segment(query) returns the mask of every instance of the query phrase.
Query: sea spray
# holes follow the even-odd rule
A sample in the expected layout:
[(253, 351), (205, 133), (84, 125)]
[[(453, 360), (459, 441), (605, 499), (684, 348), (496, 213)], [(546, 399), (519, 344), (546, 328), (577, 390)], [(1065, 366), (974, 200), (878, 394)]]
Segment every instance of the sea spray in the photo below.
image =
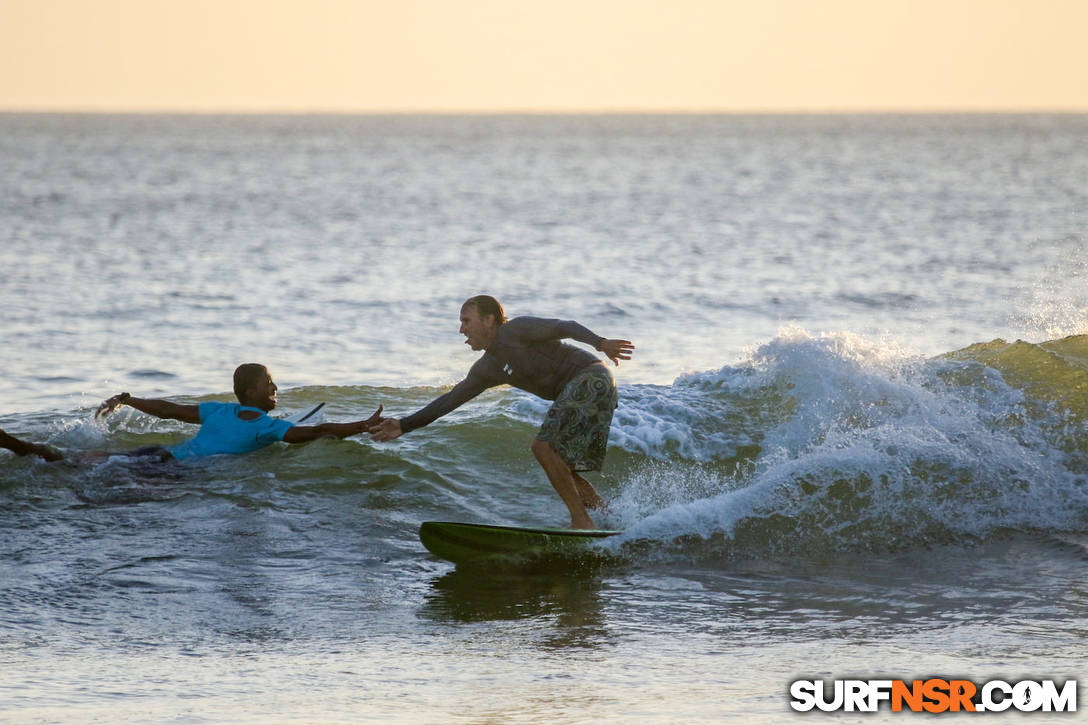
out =
[(882, 550), (987, 537), (1001, 530), (1070, 531), (1083, 529), (1088, 513), (1088, 489), (1081, 461), (1063, 450), (1071, 428), (1081, 424), (1069, 410), (1034, 398), (1005, 381), (1001, 373), (974, 362), (906, 356), (853, 335), (810, 336), (795, 329), (756, 349), (743, 364), (704, 374), (687, 375), (672, 386), (686, 396), (693, 387), (744, 402), (763, 401), (757, 415), (762, 424), (749, 423), (747, 436), (760, 442), (758, 455), (743, 467), (732, 460), (713, 475), (670, 458), (666, 450), (657, 450), (658, 462), (632, 473), (614, 508), (627, 531), (626, 540), (651, 539), (691, 548), (693, 535), (704, 540), (712, 555), (751, 556), (821, 550)]

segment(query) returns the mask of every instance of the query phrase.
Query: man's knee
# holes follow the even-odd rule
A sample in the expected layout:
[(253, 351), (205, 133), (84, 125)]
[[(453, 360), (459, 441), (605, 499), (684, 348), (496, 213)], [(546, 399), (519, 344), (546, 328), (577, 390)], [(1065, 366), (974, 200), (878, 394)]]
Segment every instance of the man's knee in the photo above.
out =
[(531, 445), (531, 451), (538, 461), (542, 461), (546, 457), (554, 451), (546, 440), (535, 439)]

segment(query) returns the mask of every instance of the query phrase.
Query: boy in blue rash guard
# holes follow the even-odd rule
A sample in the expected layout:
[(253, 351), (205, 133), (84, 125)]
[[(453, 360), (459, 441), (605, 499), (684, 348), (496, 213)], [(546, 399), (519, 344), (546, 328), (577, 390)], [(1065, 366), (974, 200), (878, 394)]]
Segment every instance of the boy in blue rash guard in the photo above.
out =
[[(135, 398), (126, 392), (108, 398), (96, 412), (96, 416), (106, 415), (125, 404), (149, 415), (202, 425), (195, 438), (169, 447), (151, 446), (122, 454), (132, 456), (148, 456), (166, 460), (225, 454), (241, 454), (257, 450), (278, 441), (290, 443), (304, 443), (323, 437), (341, 438), (371, 432), (381, 419), (381, 405), (369, 419), (347, 423), (327, 423), (311, 426), (296, 425), (288, 421), (270, 418), (267, 414), (276, 407), (277, 387), (264, 364), (248, 363), (238, 367), (234, 374), (234, 391), (240, 403), (207, 402), (196, 405), (183, 405), (164, 400)], [(24, 442), (0, 431), (0, 447), (10, 449), (18, 455), (36, 454), (50, 461), (62, 459), (62, 454), (50, 447)]]
[(507, 321), (501, 304), (493, 297), (482, 295), (466, 300), (460, 312), (461, 331), (471, 349), (485, 351), (461, 383), (420, 410), (401, 419), (384, 418), (371, 436), (374, 441), (388, 441), (435, 421), (492, 386), (509, 384), (554, 402), (530, 449), (571, 513), (571, 528), (590, 529), (595, 526), (586, 509), (598, 507), (603, 501), (592, 486), (578, 472), (601, 469), (613, 414), (617, 404), (616, 384), (609, 370), (596, 355), (560, 341), (568, 338), (587, 344), (604, 353), (615, 364), (630, 359), (635, 346), (627, 340), (601, 338), (577, 322), (521, 316)]
[(255, 362), (238, 366), (234, 374), (234, 391), (240, 404), (208, 402), (197, 405), (182, 405), (163, 400), (135, 398), (126, 392), (112, 397), (103, 403), (95, 415), (106, 415), (121, 405), (127, 405), (150, 415), (201, 424), (201, 428), (194, 438), (177, 445), (166, 447), (151, 447), (133, 451), (130, 455), (155, 456), (165, 460), (224, 454), (240, 454), (254, 451), (276, 442), (303, 443), (324, 437), (345, 437), (368, 432), (381, 421), (381, 405), (369, 419), (350, 423), (327, 423), (314, 426), (299, 426), (287, 421), (271, 418), (266, 414), (276, 407), (276, 394), (278, 389), (266, 367)]

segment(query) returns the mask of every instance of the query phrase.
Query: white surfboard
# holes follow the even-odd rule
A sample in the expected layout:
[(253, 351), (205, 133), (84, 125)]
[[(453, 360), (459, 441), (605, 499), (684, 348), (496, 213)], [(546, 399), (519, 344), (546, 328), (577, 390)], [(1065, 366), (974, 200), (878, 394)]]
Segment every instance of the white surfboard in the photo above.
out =
[(323, 410), (326, 404), (324, 401), (313, 407), (303, 410), (284, 418), (288, 421), (297, 425), (301, 424), (314, 425), (320, 423), (323, 418)]

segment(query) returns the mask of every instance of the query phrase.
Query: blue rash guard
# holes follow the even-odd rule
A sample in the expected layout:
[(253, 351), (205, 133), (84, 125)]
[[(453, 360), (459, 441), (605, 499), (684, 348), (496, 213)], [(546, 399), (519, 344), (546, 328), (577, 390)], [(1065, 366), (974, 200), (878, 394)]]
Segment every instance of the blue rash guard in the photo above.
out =
[(473, 366), (466, 377), (451, 390), (420, 410), (400, 420), (402, 432), (406, 433), (429, 424), (491, 387), (506, 384), (525, 390), (547, 400), (555, 400), (570, 380), (588, 365), (602, 362), (599, 358), (583, 349), (561, 342), (567, 337), (599, 349), (604, 338), (595, 334), (577, 322), (524, 316), (512, 319), (498, 326), (494, 342)]
[[(201, 427), (195, 438), (166, 448), (178, 460), (194, 457), (222, 454), (241, 454), (251, 452), (282, 440), (286, 433), (294, 424), (285, 420), (271, 418), (260, 409), (235, 403), (205, 402), (198, 405)], [(238, 417), (240, 411), (254, 411), (261, 415), (251, 420), (244, 420)]]

